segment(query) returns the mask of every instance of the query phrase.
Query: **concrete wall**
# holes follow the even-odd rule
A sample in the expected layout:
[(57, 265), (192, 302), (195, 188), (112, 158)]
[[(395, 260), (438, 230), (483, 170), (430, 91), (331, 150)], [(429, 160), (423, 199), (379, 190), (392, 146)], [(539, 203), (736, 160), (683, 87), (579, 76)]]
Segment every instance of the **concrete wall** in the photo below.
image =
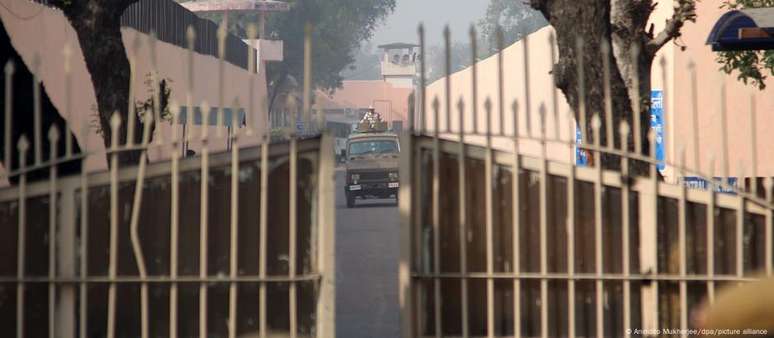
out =
[[(736, 168), (742, 161), (749, 176), (751, 169), (751, 142), (749, 104), (751, 95), (755, 97), (757, 110), (756, 128), (758, 140), (758, 176), (774, 176), (774, 155), (766, 146), (774, 141), (774, 133), (767, 133), (766, 122), (774, 120), (774, 96), (746, 85), (736, 79), (737, 74), (727, 75), (720, 71), (714, 52), (704, 43), (714, 23), (725, 12), (719, 8), (721, 1), (702, 1), (697, 3), (698, 21), (685, 26), (679, 44), (668, 43), (659, 53), (653, 66), (651, 76), (653, 90), (665, 91), (665, 143), (667, 162), (677, 163), (680, 148), (685, 148), (688, 167), (695, 167), (694, 154), (690, 71), (687, 66), (690, 60), (696, 63), (697, 76), (699, 127), (699, 144), (702, 172), (708, 171), (710, 153), (716, 160), (715, 176), (720, 176), (721, 172), (722, 132), (728, 132), (729, 161), (731, 170), (730, 176), (737, 176)], [(484, 103), (488, 97), (493, 101), (492, 130), (497, 133), (502, 123), (506, 134), (513, 134), (513, 116), (510, 108), (513, 101), (517, 100), (520, 108), (518, 118), (520, 135), (527, 136), (527, 109), (529, 114), (534, 136), (538, 136), (540, 119), (538, 113), (540, 106), (545, 105), (547, 113), (546, 124), (549, 137), (558, 131), (563, 141), (569, 140), (571, 133), (570, 110), (562, 93), (558, 92), (558, 123), (553, 117), (550, 48), (548, 37), (553, 28), (546, 27), (530, 35), (528, 39), (530, 105), (526, 107), (526, 88), (524, 50), (524, 41), (517, 42), (503, 50), (506, 116), (501, 122), (497, 105), (497, 56), (478, 62), (478, 124), (480, 133), (485, 130)], [(451, 129), (456, 132), (459, 124), (457, 103), (461, 97), (465, 103), (465, 132), (472, 132), (472, 69), (468, 68), (451, 75)], [(427, 86), (426, 124), (430, 130), (433, 125), (432, 101), (437, 97), (440, 102), (440, 130), (445, 131), (447, 110), (445, 82), (443, 78)], [(672, 13), (672, 7), (667, 5), (670, 1), (662, 1), (650, 19), (658, 33)], [(727, 122), (721, 122), (719, 88), (721, 83), (727, 84)], [(561, 160), (570, 159), (569, 147), (548, 148), (548, 156)], [(534, 153), (540, 150), (539, 144), (524, 141), (524, 151)], [(509, 141), (494, 142), (504, 148), (509, 148)], [(677, 175), (671, 168), (667, 168), (666, 175), (672, 177)], [(774, 80), (768, 79), (769, 88), (774, 88)], [(662, 58), (665, 66), (661, 66)]]
[[(708, 171), (710, 154), (716, 159), (715, 176), (722, 176), (720, 163), (722, 150), (722, 133), (728, 132), (729, 165), (731, 169), (730, 176), (737, 176), (737, 168), (740, 162), (744, 163), (746, 174), (750, 175), (752, 167), (750, 109), (751, 96), (756, 100), (757, 116), (754, 125), (757, 136), (758, 161), (757, 176), (774, 176), (774, 153), (769, 145), (774, 143), (774, 133), (768, 132), (767, 126), (774, 120), (774, 96), (770, 94), (774, 86), (774, 81), (768, 73), (767, 90), (760, 91), (751, 85), (745, 85), (736, 79), (737, 74), (726, 75), (719, 70), (720, 66), (715, 60), (717, 56), (705, 42), (713, 25), (725, 11), (719, 8), (720, 1), (702, 1), (697, 3), (698, 9), (698, 19), (696, 24), (689, 24), (684, 28), (682, 42), (687, 47), (685, 51), (675, 49), (674, 80), (672, 100), (676, 111), (674, 123), (674, 145), (676, 150), (683, 146), (686, 150), (688, 167), (695, 167), (693, 133), (698, 131), (700, 160), (703, 171)], [(698, 96), (698, 130), (694, 130), (692, 121), (691, 76), (686, 65), (692, 61), (696, 63)], [(721, 82), (727, 85), (727, 120), (722, 122), (720, 112), (721, 102), (719, 93)]]
[[(501, 121), (498, 106), (498, 55), (477, 62), (477, 75), (478, 98), (475, 103), (472, 98), (473, 80), (471, 67), (450, 75), (451, 91), (446, 93), (446, 77), (427, 86), (425, 108), (426, 114), (424, 123), (428, 130), (432, 130), (435, 122), (434, 117), (433, 102), (437, 99), (439, 103), (438, 122), (440, 131), (446, 131), (447, 120), (453, 133), (458, 131), (460, 123), (458, 105), (459, 100), (464, 100), (464, 132), (473, 133), (474, 119), (480, 134), (486, 133), (487, 124), (485, 102), (490, 99), (492, 103), (490, 130), (493, 134), (499, 134), (501, 126), (506, 135), (513, 135), (514, 117), (511, 108), (514, 101), (518, 102), (519, 109), (517, 122), (519, 135), (528, 136), (528, 123), (532, 128), (532, 136), (539, 136), (540, 117), (538, 113), (542, 105), (546, 112), (546, 128), (548, 136), (553, 137), (558, 132), (560, 140), (566, 142), (575, 138), (569, 114), (570, 110), (563, 95), (556, 91), (558, 105), (554, 107), (552, 103), (552, 95), (554, 88), (550, 71), (552, 67), (548, 39), (553, 29), (548, 26), (528, 36), (527, 40), (520, 41), (506, 48), (503, 52), (504, 95), (503, 99), (505, 110)], [(572, 153), (567, 146), (556, 144), (549, 147), (548, 153), (552, 158), (562, 161), (570, 161)], [(525, 153), (537, 154), (540, 149), (539, 144), (535, 142), (524, 141), (520, 146)], [(512, 141), (505, 139), (499, 139), (495, 141), (496, 148), (511, 149)], [(525, 41), (529, 44), (526, 50), (529, 67), (529, 77), (525, 78)], [(483, 143), (482, 138), (468, 138), (471, 143)], [(531, 99), (527, 104), (527, 88)], [(475, 118), (473, 113), (474, 103), (477, 112)], [(554, 112), (558, 113), (558, 119), (554, 118)]]
[[(33, 59), (40, 57), (41, 64), (39, 73), (46, 91), (64, 118), (69, 121), (80, 145), (97, 155), (90, 156), (86, 168), (91, 171), (106, 169), (103, 141), (94, 124), (84, 136), (81, 132), (82, 126), (96, 120), (96, 98), (75, 31), (60, 11), (27, 1), (11, 0), (0, 0), (3, 5), (0, 9), (0, 17), (24, 63), (32, 69)], [(260, 67), (261, 72), (252, 75), (246, 70), (226, 62), (222, 63), (223, 83), (219, 83), (218, 76), (221, 64), (217, 58), (194, 53), (194, 75), (191, 99), (195, 106), (205, 101), (211, 106), (231, 107), (237, 99), (242, 107), (248, 107), (252, 99), (253, 110), (246, 109), (249, 123), (257, 130), (261, 130), (265, 124), (262, 116), (266, 116), (266, 84), (264, 67)], [(155, 68), (161, 78), (171, 79), (171, 99), (185, 106), (188, 84), (188, 50), (174, 45), (162, 42), (156, 42), (156, 67), (153, 66), (151, 51), (148, 44), (149, 36), (131, 29), (123, 28), (123, 40), (129, 54), (135, 54), (137, 62), (137, 79), (133, 87), (139, 100), (145, 100), (150, 97), (149, 88), (145, 83), (146, 77)], [(66, 45), (72, 50), (70, 63), (71, 71), (70, 101), (72, 112), (65, 112), (67, 98), (63, 52)], [(171, 123), (162, 122), (155, 135), (156, 139), (169, 140), (172, 134)], [(149, 152), (152, 160), (157, 160), (168, 156), (169, 148), (157, 148)], [(211, 142), (215, 149), (225, 149), (225, 140)], [(245, 139), (245, 143), (257, 143), (257, 137)], [(139, 48), (133, 52), (130, 48), (139, 40)], [(196, 136), (199, 128), (191, 128)], [(253, 92), (248, 91), (253, 80)], [(192, 142), (192, 147), (195, 151), (198, 146)], [(217, 129), (210, 127), (211, 133)], [(221, 101), (219, 87), (223, 96)]]

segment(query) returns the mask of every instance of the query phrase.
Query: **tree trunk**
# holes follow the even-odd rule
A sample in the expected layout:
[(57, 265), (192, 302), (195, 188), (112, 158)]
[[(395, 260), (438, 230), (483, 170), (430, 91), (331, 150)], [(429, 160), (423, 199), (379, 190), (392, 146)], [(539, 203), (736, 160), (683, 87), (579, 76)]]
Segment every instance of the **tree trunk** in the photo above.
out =
[[(115, 113), (119, 113), (122, 123), (117, 136), (120, 145), (126, 144), (127, 138), (127, 129), (130, 77), (130, 66), (126, 53), (121, 34), (121, 17), (126, 8), (138, 0), (91, 0), (87, 1), (63, 2), (55, 5), (63, 10), (77, 34), (88, 71), (89, 71), (96, 96), (101, 133), (105, 146), (110, 148), (113, 135), (110, 125), (111, 116)], [(119, 164), (124, 165), (136, 165), (140, 158), (140, 150), (123, 151), (119, 156)], [(139, 119), (135, 117), (135, 143), (141, 142), (143, 126)]]
[[(586, 144), (594, 144), (595, 140), (591, 121), (593, 116), (598, 114), (602, 123), (600, 129), (600, 143), (604, 146), (609, 145), (605, 115), (605, 102), (604, 83), (609, 80), (611, 91), (611, 102), (613, 114), (613, 144), (617, 148), (621, 149), (619, 129), (621, 121), (626, 121), (633, 127), (634, 117), (631, 97), (635, 97), (631, 89), (635, 75), (633, 61), (630, 50), (633, 45), (642, 45), (641, 41), (632, 41), (633, 36), (619, 32), (620, 26), (614, 25), (611, 15), (615, 15), (616, 20), (620, 20), (621, 4), (612, 6), (609, 2), (597, 0), (533, 0), (531, 4), (544, 15), (556, 31), (556, 40), (560, 59), (554, 66), (556, 85), (565, 95), (570, 106), (575, 112), (576, 121), (582, 121), (580, 114), (581, 97), (578, 65), (580, 61), (584, 73), (585, 103), (586, 112), (585, 121)], [(648, 104), (641, 104), (640, 131), (643, 155), (650, 153), (647, 138), (649, 127)], [(649, 74), (653, 57), (644, 52), (638, 59), (636, 67), (640, 74)], [(609, 154), (603, 154), (599, 160), (605, 168), (616, 170), (620, 168), (620, 158)], [(612, 40), (613, 49), (606, 58), (610, 65), (610, 79), (604, 77), (604, 62), (601, 45)], [(633, 161), (629, 166), (633, 174), (648, 175), (648, 165)], [(650, 81), (640, 81), (639, 91), (640, 97), (650, 99)], [(627, 144), (628, 151), (635, 151), (632, 131)], [(583, 41), (583, 49), (578, 56), (578, 39)], [(648, 75), (639, 77), (650, 79)]]

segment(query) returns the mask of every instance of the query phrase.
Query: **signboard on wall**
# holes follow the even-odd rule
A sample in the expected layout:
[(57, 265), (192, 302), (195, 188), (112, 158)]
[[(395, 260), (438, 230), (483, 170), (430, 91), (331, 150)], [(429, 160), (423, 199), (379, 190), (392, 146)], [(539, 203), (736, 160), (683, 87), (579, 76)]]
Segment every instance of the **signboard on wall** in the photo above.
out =
[(665, 160), (664, 119), (663, 90), (652, 90), (651, 95), (651, 106), (650, 127), (655, 133), (655, 140), (656, 146), (655, 153), (658, 163), (657, 167), (659, 171), (663, 173), (666, 167)]
[(579, 166), (587, 166), (589, 163), (588, 153), (587, 150), (581, 148), (582, 142), (582, 136), (580, 128), (576, 124), (576, 147), (575, 151), (576, 165)]
[(712, 182), (709, 182), (703, 178), (699, 177), (687, 176), (682, 178), (683, 183), (688, 189), (711, 190), (717, 192), (729, 194), (735, 194), (735, 189), (738, 188), (738, 179), (735, 177), (724, 178), (718, 177), (713, 178)]
[[(663, 90), (652, 90), (651, 95), (650, 128), (655, 131), (656, 155), (656, 159), (658, 162), (657, 169), (663, 174), (666, 167), (665, 159), (664, 118)], [(577, 166), (587, 166), (589, 163), (588, 151), (581, 149), (582, 139), (580, 130), (576, 124), (576, 144), (575, 157)]]

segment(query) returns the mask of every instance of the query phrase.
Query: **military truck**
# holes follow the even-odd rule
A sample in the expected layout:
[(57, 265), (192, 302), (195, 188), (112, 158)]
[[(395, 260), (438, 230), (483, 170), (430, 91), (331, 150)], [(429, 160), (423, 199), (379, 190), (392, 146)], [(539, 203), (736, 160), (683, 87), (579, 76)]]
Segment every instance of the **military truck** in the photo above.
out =
[(369, 110), (366, 114), (356, 130), (348, 137), (344, 153), (346, 174), (345, 194), (348, 208), (355, 207), (357, 199), (382, 198), (398, 198), (399, 180), (398, 166), (400, 147), (397, 135), (388, 131), (387, 126), (373, 110)]

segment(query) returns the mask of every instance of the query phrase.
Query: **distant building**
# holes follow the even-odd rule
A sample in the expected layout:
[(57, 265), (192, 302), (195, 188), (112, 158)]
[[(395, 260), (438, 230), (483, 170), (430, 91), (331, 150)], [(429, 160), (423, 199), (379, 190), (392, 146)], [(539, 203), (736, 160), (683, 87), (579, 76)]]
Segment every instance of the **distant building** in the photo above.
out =
[(388, 124), (390, 129), (394, 131), (399, 131), (405, 128), (408, 120), (409, 110), (409, 97), (415, 90), (418, 55), (418, 45), (407, 43), (395, 43), (378, 46), (383, 52), (381, 59), (381, 80), (344, 80), (340, 88), (336, 89), (332, 94), (322, 91), (317, 92), (315, 102), (316, 109), (325, 114), (328, 128), (339, 138), (346, 138), (354, 125), (358, 122), (369, 108), (373, 107)]
[(381, 74), (384, 81), (391, 84), (396, 87), (401, 88), (414, 88), (417, 71), (418, 51), (418, 45), (407, 43), (394, 43), (377, 46), (384, 51), (381, 64)]

